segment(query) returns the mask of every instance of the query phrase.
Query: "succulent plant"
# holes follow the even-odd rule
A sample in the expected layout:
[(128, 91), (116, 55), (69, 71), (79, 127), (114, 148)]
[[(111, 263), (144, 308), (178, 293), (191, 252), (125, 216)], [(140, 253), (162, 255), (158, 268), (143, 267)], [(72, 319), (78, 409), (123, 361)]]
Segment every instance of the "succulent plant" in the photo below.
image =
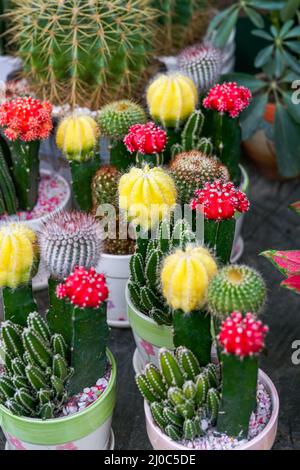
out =
[(4, 225), (0, 229), (0, 286), (2, 289), (4, 313), (5, 318), (23, 326), (26, 324), (26, 320), (29, 313), (36, 309), (36, 304), (33, 298), (32, 291), (31, 280), (37, 271), (38, 263), (38, 259), (37, 238), (34, 232), (22, 223), (13, 223)]
[(52, 278), (61, 280), (70, 275), (77, 266), (83, 266), (88, 269), (98, 264), (102, 250), (103, 231), (100, 224), (92, 215), (75, 211), (63, 211), (53, 215), (40, 227), (39, 239), (41, 255), (46, 264)]
[(58, 334), (52, 335), (47, 324), (38, 313), (33, 312), (28, 315), (26, 327), (21, 327), (8, 320), (2, 323), (2, 342), (4, 346), (4, 358), (5, 372), (0, 378), (0, 403), (17, 416), (21, 416), (45, 419), (53, 418), (61, 411), (67, 396), (66, 385), (73, 372), (67, 362), (67, 346), (62, 336)]
[(17, 200), (16, 191), (12, 176), (10, 172), (9, 164), (7, 164), (11, 162), (11, 157), (9, 148), (6, 143), (3, 137), (0, 134), (0, 215), (6, 213), (9, 215), (14, 214), (17, 212), (18, 201)]
[(224, 165), (215, 157), (207, 155), (199, 151), (191, 151), (178, 154), (170, 165), (170, 169), (171, 175), (174, 179), (180, 200), (183, 204), (189, 204), (193, 198), (196, 190), (203, 187), (206, 182), (212, 182), (219, 179), (225, 181), (229, 181), (229, 173), (225, 165)]
[(234, 311), (240, 311), (244, 316), (248, 311), (256, 314), (260, 312), (264, 304), (266, 296), (266, 288), (265, 283), (261, 275), (252, 268), (244, 265), (229, 265), (221, 269), (210, 283), (208, 290), (208, 306), (211, 313), (218, 318), (223, 319)]
[(167, 135), (166, 131), (157, 126), (152, 121), (145, 124), (137, 124), (130, 127), (128, 134), (124, 137), (124, 142), (127, 148), (130, 153), (135, 153), (136, 157), (136, 164), (140, 164), (142, 166), (145, 164), (150, 164), (157, 166), (163, 164), (163, 153), (166, 147), (167, 139)]
[(100, 166), (100, 157), (97, 149), (99, 132), (96, 121), (88, 115), (73, 115), (62, 120), (58, 127), (56, 137), (56, 142), (58, 147), (63, 153), (69, 161), (72, 177), (72, 182), (73, 192), (77, 203), (80, 209), (87, 212), (92, 209), (92, 198), (91, 189), (92, 179), (95, 173)]
[(74, 0), (55, 2), (51, 0), (30, 0), (25, 3), (21, 0), (15, 0), (10, 12), (11, 36), (23, 61), (25, 75), (30, 81), (33, 89), (38, 95), (45, 96), (52, 102), (59, 105), (66, 104), (85, 106), (96, 109), (103, 103), (132, 92), (137, 85), (147, 65), (153, 39), (154, 20), (156, 13), (150, 6), (150, 0), (130, 0), (126, 2), (115, 0), (108, 2), (93, 0), (86, 2), (79, 0)]
[(146, 113), (140, 105), (128, 100), (119, 100), (107, 104), (100, 109), (98, 115), (98, 122), (101, 134), (109, 137), (113, 139), (123, 139), (128, 132), (130, 127), (136, 124), (144, 124), (147, 120)]
[(217, 422), (220, 398), (218, 389), (220, 384), (218, 369), (215, 365), (211, 364), (202, 369), (194, 354), (186, 348), (180, 347), (175, 350), (175, 354), (165, 349), (161, 349), (159, 355), (159, 368), (152, 364), (147, 364), (144, 373), (136, 375), (136, 383), (142, 395), (149, 404), (154, 422), (162, 431), (172, 439), (176, 441), (183, 439), (191, 440), (205, 434), (205, 429), (202, 428), (202, 420), (214, 426)]
[(201, 44), (197, 44), (184, 49), (177, 57), (177, 61), (179, 70), (189, 76), (194, 82), (198, 88), (199, 92), (203, 93), (207, 91), (218, 82), (221, 74), (222, 64), (222, 51), (210, 45), (206, 46)]

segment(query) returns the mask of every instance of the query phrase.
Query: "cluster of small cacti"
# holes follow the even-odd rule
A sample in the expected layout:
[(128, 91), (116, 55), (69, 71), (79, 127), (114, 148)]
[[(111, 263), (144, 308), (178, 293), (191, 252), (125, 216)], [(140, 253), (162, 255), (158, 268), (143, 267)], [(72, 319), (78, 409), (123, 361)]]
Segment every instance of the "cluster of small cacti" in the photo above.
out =
[[(219, 410), (220, 396), (219, 391), (220, 381), (218, 368), (213, 364), (208, 364), (205, 368), (201, 368), (194, 354), (186, 348), (180, 347), (175, 350), (174, 356), (169, 350), (161, 349), (159, 355), (159, 369), (153, 364), (146, 365), (144, 373), (136, 376), (136, 380), (139, 390), (150, 406), (152, 417), (161, 430), (172, 439), (176, 441), (183, 439), (191, 440), (204, 435), (209, 424), (216, 425)], [(205, 420), (206, 428), (202, 425)]]
[(188, 75), (194, 82), (198, 88), (199, 92), (202, 94), (209, 90), (214, 85), (218, 82), (221, 74), (222, 64), (222, 51), (212, 46), (205, 46), (200, 44), (198, 45), (191, 46), (185, 49), (178, 55), (177, 60), (178, 66), (180, 71)]
[(38, 313), (33, 312), (27, 317), (27, 327), (21, 327), (10, 321), (2, 322), (2, 338), (5, 372), (0, 378), (0, 402), (15, 415), (46, 419), (54, 418), (61, 411), (67, 396), (66, 385), (73, 372), (67, 362), (67, 346), (62, 335), (56, 334), (52, 335), (47, 324)]
[(16, 0), (10, 11), (11, 36), (24, 63), (24, 71), (31, 84), (32, 88), (38, 95), (45, 96), (55, 104), (81, 105), (96, 109), (104, 102), (121, 96), (135, 88), (146, 67), (153, 40), (153, 30), (156, 30), (153, 21), (157, 13), (150, 5), (150, 0), (131, 0), (124, 2), (113, 0), (106, 2), (96, 0), (85, 2), (75, 0), (56, 2), (49, 0), (28, 1)]
[(171, 325), (172, 321), (172, 317), (171, 310), (162, 295), (160, 283), (160, 274), (163, 258), (177, 248), (183, 248), (188, 244), (195, 242), (195, 236), (187, 222), (183, 220), (180, 220), (171, 226), (168, 221), (162, 221), (159, 226), (157, 232), (157, 236), (153, 239), (148, 239), (138, 238), (136, 250), (135, 254), (131, 257), (130, 266), (131, 275), (128, 287), (131, 299), (136, 308), (152, 318), (159, 324)]

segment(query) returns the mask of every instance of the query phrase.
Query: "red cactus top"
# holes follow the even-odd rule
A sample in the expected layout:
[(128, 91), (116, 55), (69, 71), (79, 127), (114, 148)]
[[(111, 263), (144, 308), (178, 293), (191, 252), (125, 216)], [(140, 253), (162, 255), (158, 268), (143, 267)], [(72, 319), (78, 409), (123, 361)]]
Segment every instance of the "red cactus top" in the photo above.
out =
[(46, 101), (42, 102), (31, 97), (19, 97), (11, 100), (4, 101), (0, 106), (0, 126), (4, 127), (4, 132), (7, 138), (12, 141), (19, 139), (28, 142), (36, 140), (40, 140), (48, 138), (53, 126), (51, 117), (52, 111), (52, 107), (50, 103)]
[(258, 354), (262, 351), (265, 345), (265, 338), (269, 328), (261, 323), (263, 322), (256, 320), (254, 315), (248, 312), (244, 318), (240, 312), (233, 312), (222, 324), (218, 340), (225, 353), (232, 354), (242, 358)]
[(233, 218), (236, 211), (243, 213), (248, 211), (250, 206), (249, 201), (244, 193), (236, 188), (232, 182), (228, 182), (226, 183), (219, 180), (212, 183), (206, 183), (202, 189), (196, 190), (195, 194), (196, 198), (191, 201), (190, 206), (193, 210), (200, 210), (204, 215), (206, 219), (219, 221)]
[(56, 293), (57, 297), (60, 299), (68, 298), (72, 304), (84, 308), (98, 308), (107, 298), (109, 292), (106, 283), (105, 275), (96, 273), (94, 267), (87, 270), (82, 267), (78, 267), (65, 281), (57, 286)]
[(130, 127), (129, 132), (124, 138), (124, 142), (129, 152), (140, 152), (138, 153), (149, 155), (157, 153), (161, 153), (165, 148), (167, 140), (167, 136), (165, 131), (158, 126), (156, 126), (153, 122), (149, 122), (145, 124), (137, 124)]
[(209, 92), (207, 96), (203, 101), (203, 105), (205, 108), (217, 111), (220, 113), (227, 113), (231, 118), (235, 118), (239, 116), (242, 111), (249, 106), (252, 96), (251, 91), (247, 88), (242, 86), (238, 86), (236, 82), (230, 82), (228, 83), (218, 84), (213, 87)]

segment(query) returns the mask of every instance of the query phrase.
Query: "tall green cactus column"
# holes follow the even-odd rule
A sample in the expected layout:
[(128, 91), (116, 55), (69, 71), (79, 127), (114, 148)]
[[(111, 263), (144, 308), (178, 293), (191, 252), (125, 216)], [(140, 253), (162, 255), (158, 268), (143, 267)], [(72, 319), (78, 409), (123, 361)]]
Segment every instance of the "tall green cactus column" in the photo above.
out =
[(4, 138), (0, 135), (0, 214), (6, 213), (9, 215), (15, 214), (17, 211), (18, 204), (14, 182), (10, 170), (12, 166), (11, 155), (9, 148)]

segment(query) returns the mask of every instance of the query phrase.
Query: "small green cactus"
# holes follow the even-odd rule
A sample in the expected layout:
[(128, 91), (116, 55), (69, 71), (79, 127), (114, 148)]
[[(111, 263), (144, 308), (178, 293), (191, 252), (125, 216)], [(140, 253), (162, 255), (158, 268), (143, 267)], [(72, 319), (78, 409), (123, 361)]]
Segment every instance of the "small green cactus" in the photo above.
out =
[(120, 100), (109, 103), (101, 108), (100, 109), (98, 115), (98, 122), (101, 134), (102, 135), (118, 140), (123, 139), (128, 132), (130, 127), (136, 124), (141, 124), (146, 123), (147, 119), (146, 113), (141, 106), (129, 100)]
[[(0, 403), (8, 408), (14, 415), (21, 416), (48, 419), (55, 417), (61, 410), (67, 396), (65, 386), (74, 371), (67, 365), (65, 343), (61, 335), (56, 334), (52, 336), (45, 320), (36, 311), (29, 314), (25, 328), (8, 321), (2, 323), (2, 334), (4, 349), (4, 356), (5, 374), (0, 377)], [(59, 354), (53, 348), (54, 344), (64, 345)]]
[(264, 304), (266, 296), (266, 288), (265, 283), (261, 275), (252, 268), (244, 265), (231, 265), (225, 267), (218, 272), (211, 282), (208, 289), (208, 307), (211, 313), (216, 317), (222, 320), (228, 315), (235, 311), (239, 311), (243, 314), (250, 312), (258, 314), (260, 312)]
[(159, 369), (151, 364), (146, 365), (144, 373), (136, 375), (136, 383), (142, 395), (149, 404), (153, 419), (166, 435), (176, 441), (183, 439), (191, 440), (204, 434), (200, 422), (205, 418), (213, 427), (217, 421), (220, 398), (219, 390), (220, 386), (218, 367), (210, 363), (207, 368), (202, 369), (193, 353), (186, 348), (181, 347), (176, 349), (174, 354), (165, 349), (161, 349), (159, 355)]

